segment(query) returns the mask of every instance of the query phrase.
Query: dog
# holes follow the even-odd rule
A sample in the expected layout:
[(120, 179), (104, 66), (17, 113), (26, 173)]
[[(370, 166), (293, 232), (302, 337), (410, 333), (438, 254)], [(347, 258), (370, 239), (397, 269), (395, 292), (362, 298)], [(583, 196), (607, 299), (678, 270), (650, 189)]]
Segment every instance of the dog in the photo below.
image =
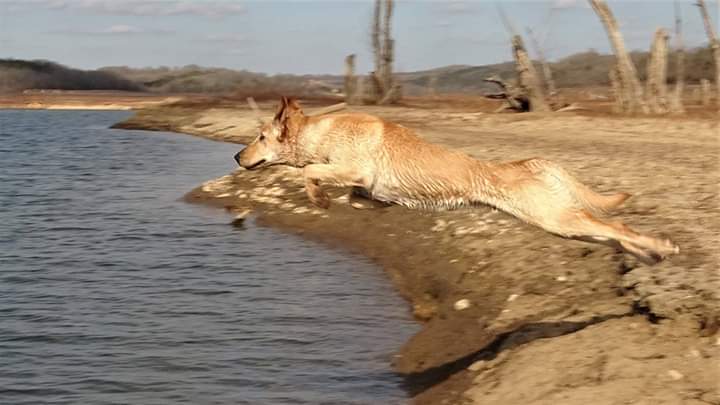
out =
[(443, 210), (476, 205), (490, 205), (555, 235), (618, 247), (649, 264), (654, 264), (679, 251), (679, 247), (670, 240), (640, 234), (622, 223), (603, 220), (597, 215), (607, 213), (621, 205), (630, 195), (626, 193), (607, 195), (598, 194), (580, 182), (556, 163), (540, 158), (498, 163), (480, 161), (463, 153), (424, 141), (407, 128), (367, 114), (353, 113), (313, 116), (306, 116), (296, 100), (283, 97), (273, 120), (260, 126), (258, 137), (234, 156), (237, 163), (246, 169), (253, 170), (281, 164), (302, 168), (306, 192), (311, 202), (322, 208), (328, 208), (331, 200), (322, 188), (323, 183), (361, 189), (373, 200), (415, 208)]

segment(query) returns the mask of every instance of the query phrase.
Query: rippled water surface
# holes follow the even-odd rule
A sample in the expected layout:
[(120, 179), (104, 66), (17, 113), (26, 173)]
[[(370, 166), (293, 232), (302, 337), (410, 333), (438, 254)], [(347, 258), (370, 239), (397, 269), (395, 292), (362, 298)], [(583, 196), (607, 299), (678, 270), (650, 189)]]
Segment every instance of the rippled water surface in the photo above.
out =
[(400, 298), (395, 295), (381, 270), (362, 258), (249, 224), (243, 229), (233, 228), (224, 212), (187, 204), (178, 199), (197, 184), (235, 169), (232, 157), (238, 147), (177, 134), (106, 129), (109, 125), (126, 117), (127, 112), (35, 111), (0, 111), (0, 403), (155, 404), (322, 404), (382, 404), (402, 402), (405, 395), (388, 365), (392, 353), (415, 329)]

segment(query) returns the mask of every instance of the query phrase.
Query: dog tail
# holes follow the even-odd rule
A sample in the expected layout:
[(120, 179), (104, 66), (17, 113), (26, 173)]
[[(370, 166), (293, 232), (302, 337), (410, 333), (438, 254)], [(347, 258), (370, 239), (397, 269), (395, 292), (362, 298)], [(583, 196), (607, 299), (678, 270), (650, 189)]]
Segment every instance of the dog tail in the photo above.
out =
[(623, 192), (617, 193), (610, 195), (603, 195), (594, 191), (589, 187), (582, 183), (569, 173), (562, 168), (554, 164), (549, 163), (547, 169), (567, 187), (575, 199), (585, 208), (594, 212), (607, 213), (617, 208), (624, 203), (627, 199), (631, 197), (631, 194)]
[(624, 203), (627, 199), (631, 197), (631, 194), (622, 192), (611, 195), (602, 195), (593, 191), (586, 186), (583, 185), (578, 191), (578, 197), (586, 207), (594, 211), (609, 212), (617, 208)]

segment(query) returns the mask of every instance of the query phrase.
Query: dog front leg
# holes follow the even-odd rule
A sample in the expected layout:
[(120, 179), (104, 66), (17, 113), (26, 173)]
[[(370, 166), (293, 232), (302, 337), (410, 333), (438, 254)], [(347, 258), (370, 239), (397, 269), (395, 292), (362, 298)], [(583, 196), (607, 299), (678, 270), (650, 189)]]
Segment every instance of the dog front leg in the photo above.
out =
[(305, 167), (303, 172), (305, 181), (306, 192), (312, 203), (319, 207), (327, 209), (330, 204), (330, 199), (326, 192), (320, 187), (321, 182), (334, 184), (343, 187), (348, 187), (352, 186), (361, 187), (366, 187), (365, 177), (357, 171), (352, 169), (348, 169), (339, 165), (329, 164), (312, 164)]

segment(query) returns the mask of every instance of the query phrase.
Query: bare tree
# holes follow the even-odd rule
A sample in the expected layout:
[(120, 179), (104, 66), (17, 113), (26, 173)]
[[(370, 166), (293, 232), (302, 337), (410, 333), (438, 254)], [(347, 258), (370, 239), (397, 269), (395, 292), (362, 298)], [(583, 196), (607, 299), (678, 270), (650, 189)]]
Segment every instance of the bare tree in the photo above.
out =
[(652, 112), (660, 114), (668, 112), (667, 87), (667, 79), (668, 35), (665, 29), (659, 28), (655, 33), (653, 42), (651, 48), (650, 59), (647, 68), (647, 72), (646, 95), (649, 106)]
[(551, 100), (554, 99), (557, 94), (556, 86), (553, 78), (551, 69), (545, 57), (543, 50), (533, 32), (528, 26), (526, 29), (528, 37), (529, 38), (540, 63), (542, 68), (545, 87)]
[(353, 104), (358, 102), (358, 96), (357, 91), (358, 83), (358, 79), (355, 75), (355, 54), (350, 54), (345, 59), (345, 68), (344, 89), (346, 102), (349, 104)]
[(711, 98), (711, 85), (709, 80), (703, 78), (700, 82), (700, 101), (703, 106), (709, 106)]
[(374, 99), (376, 103), (384, 104), (398, 101), (401, 95), (400, 86), (395, 81), (393, 76), (394, 46), (394, 41), (391, 36), (391, 22), (394, 4), (394, 0), (376, 0), (375, 2), (371, 37), (375, 62), (375, 70), (371, 75), (374, 87)]
[(499, 93), (485, 94), (485, 97), (495, 99), (504, 99), (508, 104), (497, 110), (500, 111), (510, 109), (521, 112), (528, 111), (535, 111), (540, 112), (551, 111), (546, 99), (540, 79), (524, 45), (522, 38), (517, 32), (500, 4), (496, 4), (499, 15), (507, 32), (511, 36), (511, 40), (513, 55), (516, 65), (517, 79), (517, 86), (512, 85), (495, 76), (487, 78), (483, 81), (497, 84), (503, 90)]
[(674, 92), (670, 101), (670, 110), (675, 113), (680, 113), (684, 112), (683, 97), (685, 74), (685, 57), (684, 44), (682, 34), (682, 18), (679, 6), (677, 0), (674, 1), (675, 16), (675, 85)]
[(628, 110), (627, 106), (626, 93), (624, 90), (624, 87), (621, 82), (619, 71), (617, 64), (611, 68), (609, 72), (609, 77), (611, 85), (612, 93), (614, 100), (613, 108), (613, 112), (618, 113), (622, 113)]
[(550, 107), (547, 102), (535, 68), (526, 51), (521, 37), (515, 34), (512, 39), (513, 55), (516, 63), (517, 79), (517, 86), (508, 83), (496, 76), (494, 76), (484, 79), (484, 81), (498, 85), (502, 92), (486, 94), (483, 96), (493, 99), (502, 99), (508, 103), (495, 111), (497, 112), (510, 109), (515, 111), (522, 112), (532, 111), (537, 112), (542, 112), (551, 111)]
[(428, 81), (427, 90), (427, 94), (432, 97), (437, 97), (437, 93), (438, 73), (434, 72)]
[(696, 4), (699, 8), (703, 19), (706, 33), (708, 37), (713, 54), (716, 70), (716, 85), (718, 93), (717, 96), (717, 104), (720, 109), (720, 40), (716, 37), (708, 11), (704, 0), (697, 0)]
[(613, 14), (607, 4), (604, 0), (589, 0), (592, 7), (603, 23), (617, 59), (617, 64), (619, 81), (624, 98), (628, 101), (624, 112), (630, 113), (640, 111), (647, 114), (649, 111), (643, 96), (643, 91), (637, 73), (636, 69), (625, 47), (624, 41)]
[(530, 103), (529, 107), (531, 111), (543, 112), (551, 110), (547, 102), (535, 68), (531, 61), (525, 48), (522, 39), (520, 35), (515, 35), (512, 40), (513, 52), (516, 64), (516, 69), (518, 73), (520, 87), (522, 88), (527, 95)]

